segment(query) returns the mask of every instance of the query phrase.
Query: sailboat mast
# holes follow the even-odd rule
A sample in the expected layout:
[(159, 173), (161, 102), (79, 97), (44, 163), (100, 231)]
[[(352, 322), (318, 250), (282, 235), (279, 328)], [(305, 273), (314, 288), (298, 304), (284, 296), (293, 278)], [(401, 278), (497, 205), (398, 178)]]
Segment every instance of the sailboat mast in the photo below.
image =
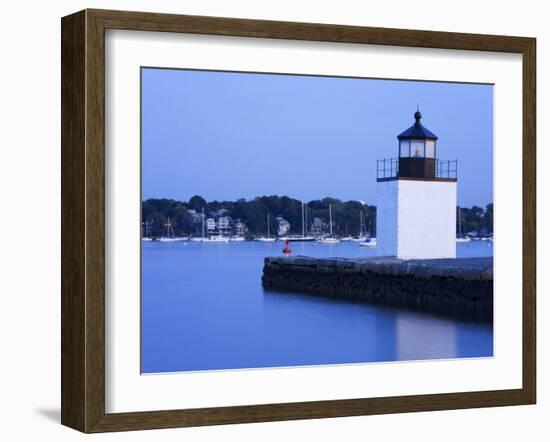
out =
[(304, 208), (304, 204), (302, 201), (302, 238), (305, 237), (305, 227)]
[(204, 238), (205, 236), (205, 231), (204, 220), (205, 216), (204, 211), (204, 207), (202, 208), (201, 225), (201, 237)]
[(330, 232), (330, 236), (331, 238), (333, 234), (332, 223), (332, 219), (331, 204), (329, 204), (329, 222)]
[(269, 212), (267, 215), (267, 238), (270, 238), (270, 221)]
[(360, 210), (360, 224), (359, 239), (362, 236), (363, 232), (363, 212), (364, 211)]
[(307, 205), (306, 203), (304, 207), (305, 215), (304, 220), (305, 220), (304, 222), (305, 226), (305, 230), (306, 236), (308, 232), (307, 215)]

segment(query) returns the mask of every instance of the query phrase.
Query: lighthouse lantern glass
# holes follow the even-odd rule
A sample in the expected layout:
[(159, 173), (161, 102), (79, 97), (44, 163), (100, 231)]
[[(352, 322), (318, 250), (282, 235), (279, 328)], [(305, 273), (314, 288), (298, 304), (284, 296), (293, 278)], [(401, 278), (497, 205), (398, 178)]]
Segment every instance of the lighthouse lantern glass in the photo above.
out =
[(424, 157), (425, 154), (424, 149), (425, 147), (424, 140), (411, 140), (410, 155), (412, 157), (420, 158)]
[(401, 140), (400, 143), (400, 157), (408, 157), (410, 154), (410, 141), (408, 140)]
[(435, 158), (435, 144), (436, 144), (435, 140), (426, 140), (425, 151), (425, 157), (428, 158)]

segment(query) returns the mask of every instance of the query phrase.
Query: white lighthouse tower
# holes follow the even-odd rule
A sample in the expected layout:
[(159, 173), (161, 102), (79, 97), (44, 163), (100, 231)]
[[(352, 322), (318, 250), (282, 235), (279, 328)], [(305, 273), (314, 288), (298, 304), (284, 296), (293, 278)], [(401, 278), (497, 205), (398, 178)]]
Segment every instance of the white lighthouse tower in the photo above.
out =
[(393, 256), (402, 259), (456, 258), (456, 221), (457, 161), (440, 160), (437, 156), (437, 136), (421, 124), (422, 114), (417, 109), (414, 125), (398, 135), (398, 158), (377, 160), (377, 253), (381, 256)]

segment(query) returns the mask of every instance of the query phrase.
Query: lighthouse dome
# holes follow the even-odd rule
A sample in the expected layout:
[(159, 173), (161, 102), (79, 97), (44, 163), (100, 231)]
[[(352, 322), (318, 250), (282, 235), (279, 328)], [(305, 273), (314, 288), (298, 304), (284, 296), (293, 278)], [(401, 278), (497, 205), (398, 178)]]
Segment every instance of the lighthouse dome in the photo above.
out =
[(414, 115), (415, 123), (405, 131), (398, 135), (398, 140), (417, 139), (424, 139), (437, 140), (438, 138), (435, 134), (428, 129), (422, 125), (421, 121), (422, 115), (418, 109)]

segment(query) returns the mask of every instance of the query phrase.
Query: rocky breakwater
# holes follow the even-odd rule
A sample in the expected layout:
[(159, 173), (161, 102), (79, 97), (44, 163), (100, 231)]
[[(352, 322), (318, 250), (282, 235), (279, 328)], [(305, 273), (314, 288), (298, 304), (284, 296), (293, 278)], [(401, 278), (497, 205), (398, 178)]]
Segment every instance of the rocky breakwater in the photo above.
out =
[(394, 258), (347, 259), (343, 258), (316, 258), (297, 256), (295, 257), (266, 257), (264, 263), (262, 283), (266, 290), (300, 292), (351, 300), (374, 303), (441, 313), (457, 317), (491, 322), (493, 318), (493, 258), (470, 258), (419, 260), (401, 260)]

